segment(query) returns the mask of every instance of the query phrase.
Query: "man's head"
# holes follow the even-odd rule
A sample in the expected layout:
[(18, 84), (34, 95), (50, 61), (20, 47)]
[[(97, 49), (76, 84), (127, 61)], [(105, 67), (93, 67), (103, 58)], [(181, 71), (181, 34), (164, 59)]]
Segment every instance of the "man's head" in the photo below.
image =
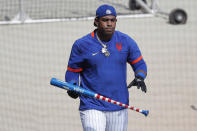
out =
[(97, 8), (96, 13), (96, 17), (100, 18), (100, 17), (108, 15), (112, 15), (116, 17), (117, 16), (115, 8), (112, 6), (108, 5), (104, 4), (106, 5), (102, 5)]
[(116, 22), (117, 21), (116, 16), (117, 16), (115, 8), (109, 5), (101, 5), (96, 11), (96, 17), (94, 21), (94, 26), (96, 26), (98, 30), (102, 32), (103, 34), (108, 35), (113, 34), (114, 30), (115, 32)]

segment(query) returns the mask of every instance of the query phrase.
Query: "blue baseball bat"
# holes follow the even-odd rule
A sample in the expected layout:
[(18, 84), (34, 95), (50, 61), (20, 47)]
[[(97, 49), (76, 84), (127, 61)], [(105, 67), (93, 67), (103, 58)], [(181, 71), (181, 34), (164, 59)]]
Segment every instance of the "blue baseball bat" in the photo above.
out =
[(83, 95), (89, 96), (94, 98), (97, 99), (105, 101), (119, 106), (133, 110), (137, 112), (139, 112), (145, 115), (146, 116), (148, 116), (149, 112), (148, 110), (144, 110), (133, 107), (122, 103), (111, 99), (103, 96), (96, 93), (82, 88), (76, 85), (71, 84), (67, 82), (64, 82), (55, 78), (52, 78), (50, 82), (51, 85), (64, 89), (74, 91)]

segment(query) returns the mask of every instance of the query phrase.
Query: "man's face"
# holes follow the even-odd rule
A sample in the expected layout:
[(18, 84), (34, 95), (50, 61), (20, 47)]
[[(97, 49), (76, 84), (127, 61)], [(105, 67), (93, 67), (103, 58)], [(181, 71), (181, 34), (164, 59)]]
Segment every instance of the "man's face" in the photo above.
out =
[(116, 25), (117, 20), (115, 16), (111, 15), (107, 15), (107, 16), (100, 17), (98, 20), (97, 26), (99, 31), (100, 30), (104, 35), (112, 35), (114, 33)]

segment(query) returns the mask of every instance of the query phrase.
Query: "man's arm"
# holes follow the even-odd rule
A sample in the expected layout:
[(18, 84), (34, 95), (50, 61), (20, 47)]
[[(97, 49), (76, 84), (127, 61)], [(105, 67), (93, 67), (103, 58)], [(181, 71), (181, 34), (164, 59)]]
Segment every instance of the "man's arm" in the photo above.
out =
[(128, 86), (129, 89), (132, 86), (137, 86), (138, 90), (140, 87), (142, 91), (146, 93), (147, 91), (146, 86), (144, 80), (146, 78), (147, 74), (147, 66), (144, 60), (139, 48), (134, 40), (131, 39), (129, 43), (130, 43), (129, 48), (129, 53), (128, 62), (131, 66), (135, 74), (135, 78)]
[[(84, 70), (81, 68), (81, 64), (83, 61), (80, 50), (77, 44), (78, 44), (77, 41), (73, 44), (73, 45), (70, 56), (68, 63), (67, 72), (66, 70), (65, 77), (65, 81), (71, 83), (75, 85), (79, 85), (79, 80), (80, 72)], [(72, 91), (67, 91), (68, 95), (73, 98), (76, 99), (79, 95), (76, 93)]]

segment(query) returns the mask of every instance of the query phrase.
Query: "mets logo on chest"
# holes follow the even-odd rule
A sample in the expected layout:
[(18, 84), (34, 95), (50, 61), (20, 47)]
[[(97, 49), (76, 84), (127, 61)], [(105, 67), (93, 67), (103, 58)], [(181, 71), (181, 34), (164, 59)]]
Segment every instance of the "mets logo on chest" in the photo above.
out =
[(122, 44), (120, 43), (116, 43), (116, 47), (118, 50), (119, 52), (122, 48)]

